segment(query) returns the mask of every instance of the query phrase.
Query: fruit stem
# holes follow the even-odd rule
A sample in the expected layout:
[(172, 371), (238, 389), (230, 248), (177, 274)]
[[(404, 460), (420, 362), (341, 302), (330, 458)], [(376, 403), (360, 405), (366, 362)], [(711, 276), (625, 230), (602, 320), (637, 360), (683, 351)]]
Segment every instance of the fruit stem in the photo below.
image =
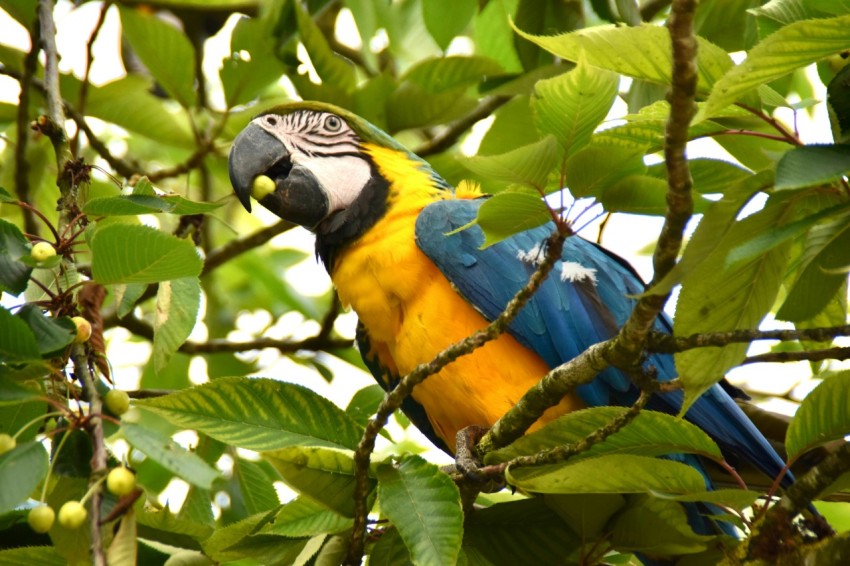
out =
[(45, 502), (48, 487), (55, 463), (66, 441), (69, 437), (72, 430), (68, 429), (62, 437), (53, 453), (53, 457), (51, 458), (47, 473), (45, 477), (42, 491), (40, 501)]

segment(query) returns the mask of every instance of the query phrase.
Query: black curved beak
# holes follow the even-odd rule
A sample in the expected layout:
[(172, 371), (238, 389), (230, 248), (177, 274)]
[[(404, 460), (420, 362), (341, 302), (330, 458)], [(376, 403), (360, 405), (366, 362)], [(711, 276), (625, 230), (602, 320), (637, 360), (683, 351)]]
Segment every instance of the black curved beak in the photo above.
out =
[(252, 122), (234, 140), (229, 157), (229, 174), (232, 185), (240, 202), (247, 211), (251, 213), (251, 193), (254, 180), (257, 176), (266, 174), (278, 163), (286, 160), (289, 156), (286, 148), (281, 141)]

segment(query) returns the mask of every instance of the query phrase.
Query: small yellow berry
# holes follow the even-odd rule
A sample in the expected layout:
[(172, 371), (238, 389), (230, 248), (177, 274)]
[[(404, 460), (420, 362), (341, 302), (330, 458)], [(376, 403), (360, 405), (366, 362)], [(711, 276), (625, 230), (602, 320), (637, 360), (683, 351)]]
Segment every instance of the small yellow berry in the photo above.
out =
[(120, 416), (127, 412), (130, 406), (128, 394), (124, 391), (116, 389), (112, 389), (103, 397), (104, 404), (109, 412), (116, 416)]
[(269, 176), (261, 175), (254, 179), (252, 187), (252, 195), (255, 200), (260, 200), (275, 191), (276, 187), (275, 182)]
[(41, 505), (30, 510), (27, 520), (32, 530), (38, 533), (45, 533), (49, 531), (54, 522), (56, 514), (52, 507), (48, 505)]
[(16, 441), (13, 437), (3, 432), (0, 436), (0, 454), (8, 452), (12, 450), (16, 447)]
[(37, 262), (42, 262), (56, 255), (56, 251), (53, 245), (45, 241), (41, 241), (32, 246), (31, 253), (31, 258)]
[(77, 529), (84, 523), (87, 517), (87, 511), (81, 502), (72, 500), (63, 504), (59, 511), (58, 516), (59, 523), (64, 527), (70, 529)]
[(135, 474), (125, 467), (119, 467), (110, 471), (106, 480), (107, 489), (116, 496), (124, 496), (134, 491), (136, 483)]
[(92, 331), (92, 327), (89, 321), (80, 316), (71, 317), (77, 329), (75, 341), (78, 343), (85, 343), (91, 337)]

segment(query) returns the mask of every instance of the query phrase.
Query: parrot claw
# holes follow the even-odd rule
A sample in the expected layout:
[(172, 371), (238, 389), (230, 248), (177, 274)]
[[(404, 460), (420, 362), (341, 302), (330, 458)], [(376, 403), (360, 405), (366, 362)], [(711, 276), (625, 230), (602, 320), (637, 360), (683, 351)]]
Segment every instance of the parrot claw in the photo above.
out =
[(498, 491), (505, 487), (504, 477), (496, 477), (491, 474), (483, 473), (482, 464), (475, 452), (475, 446), (489, 429), (489, 427), (472, 425), (458, 431), (456, 438), (456, 448), (454, 470), (460, 474), (464, 479), (473, 484), (478, 491), (488, 493)]

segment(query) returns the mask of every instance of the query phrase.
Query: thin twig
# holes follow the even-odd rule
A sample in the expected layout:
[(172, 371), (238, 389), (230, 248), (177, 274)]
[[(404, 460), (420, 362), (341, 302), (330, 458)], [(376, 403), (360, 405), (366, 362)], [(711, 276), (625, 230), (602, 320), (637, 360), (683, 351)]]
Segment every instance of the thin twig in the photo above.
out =
[(850, 336), (850, 325), (804, 329), (758, 330), (737, 330), (733, 331), (698, 334), (682, 337), (675, 337), (671, 335), (658, 332), (654, 332), (650, 334), (647, 346), (647, 351), (662, 353), (674, 353), (702, 347), (720, 347), (735, 343), (749, 343), (762, 340), (799, 341), (828, 342), (839, 336)]
[(545, 258), (531, 276), (527, 284), (510, 300), (501, 314), (484, 328), (443, 350), (429, 362), (420, 364), (400, 380), (393, 390), (388, 392), (373, 418), (368, 423), (354, 456), (355, 466), (354, 521), (349, 549), (345, 564), (360, 565), (362, 558), (368, 510), (365, 505), (368, 495), (368, 467), (377, 436), (385, 425), (388, 419), (401, 405), (403, 401), (412, 391), (414, 387), (460, 357), (469, 354), (502, 334), (521, 309), (537, 290), (561, 255), (564, 241), (570, 232), (566, 225), (559, 225), (557, 230), (548, 238)]
[(497, 109), (509, 101), (511, 98), (507, 96), (495, 96), (485, 100), (474, 109), (466, 116), (450, 125), (446, 130), (415, 150), (414, 153), (423, 158), (440, 153), (448, 149), (457, 142), (459, 138), (477, 122), (489, 116)]
[[(98, 19), (86, 45), (86, 64), (84, 76), (82, 80), (78, 99), (77, 108), (80, 114), (84, 116), (86, 107), (90, 82), (90, 74), (94, 58), (93, 53), (93, 45), (97, 38), (104, 23), (107, 12), (111, 6), (111, 2), (106, 1), (102, 4)], [(80, 129), (78, 128), (71, 142), (71, 153), (76, 157), (78, 154)]]
[(835, 347), (833, 348), (809, 351), (787, 352), (772, 352), (750, 356), (741, 361), (741, 365), (757, 363), (784, 363), (802, 361), (845, 360), (850, 359), (850, 347)]
[(651, 396), (651, 392), (642, 391), (635, 403), (625, 412), (577, 442), (557, 447), (531, 455), (518, 457), (507, 463), (512, 469), (527, 466), (535, 466), (563, 462), (575, 455), (587, 451), (595, 445), (603, 441), (620, 430), (633, 420), (645, 406)]

